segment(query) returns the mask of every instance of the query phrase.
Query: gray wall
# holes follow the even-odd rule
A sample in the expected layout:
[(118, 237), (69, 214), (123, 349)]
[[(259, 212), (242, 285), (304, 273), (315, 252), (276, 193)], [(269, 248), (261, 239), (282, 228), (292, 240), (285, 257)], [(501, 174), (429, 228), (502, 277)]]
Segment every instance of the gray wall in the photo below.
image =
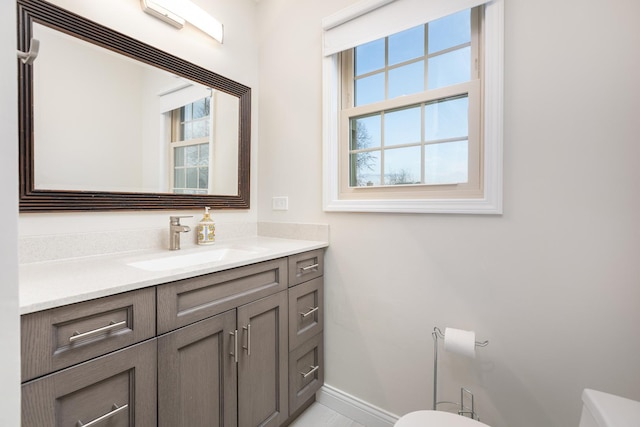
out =
[[(264, 0), (260, 2), (260, 108), (259, 221), (329, 222), (331, 239), (326, 262), (326, 383), (369, 403), (399, 415), (431, 404), (433, 326), (474, 329), (480, 338), (492, 341), (474, 361), (446, 356), (442, 367), (443, 398), (458, 399), (458, 385), (471, 386), (483, 420), (494, 427), (577, 427), (583, 387), (595, 388), (640, 400), (640, 335), (640, 224), (640, 143), (640, 79), (640, 32), (637, 25), (640, 3), (634, 0), (597, 1), (505, 0), (505, 45), (504, 216), (410, 215), (323, 213), (321, 195), (321, 19), (355, 2), (351, 0)], [(271, 212), (271, 196), (289, 195), (289, 212)]]

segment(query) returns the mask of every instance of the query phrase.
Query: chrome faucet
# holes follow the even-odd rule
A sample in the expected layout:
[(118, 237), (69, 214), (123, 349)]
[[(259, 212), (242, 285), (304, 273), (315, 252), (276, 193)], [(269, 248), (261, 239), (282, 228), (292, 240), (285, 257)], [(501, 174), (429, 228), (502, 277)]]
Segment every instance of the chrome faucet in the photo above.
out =
[(170, 216), (170, 222), (169, 245), (169, 250), (180, 250), (180, 233), (184, 232), (188, 232), (192, 229), (188, 226), (180, 224), (180, 218), (189, 218), (193, 216)]

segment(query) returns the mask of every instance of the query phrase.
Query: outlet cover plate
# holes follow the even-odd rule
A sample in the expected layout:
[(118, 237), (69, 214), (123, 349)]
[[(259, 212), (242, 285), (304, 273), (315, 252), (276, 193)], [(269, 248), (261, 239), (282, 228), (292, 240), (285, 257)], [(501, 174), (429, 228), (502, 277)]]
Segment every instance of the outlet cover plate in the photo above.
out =
[(272, 200), (272, 210), (277, 211), (284, 211), (288, 210), (288, 197), (286, 196), (279, 196), (277, 197), (273, 197)]

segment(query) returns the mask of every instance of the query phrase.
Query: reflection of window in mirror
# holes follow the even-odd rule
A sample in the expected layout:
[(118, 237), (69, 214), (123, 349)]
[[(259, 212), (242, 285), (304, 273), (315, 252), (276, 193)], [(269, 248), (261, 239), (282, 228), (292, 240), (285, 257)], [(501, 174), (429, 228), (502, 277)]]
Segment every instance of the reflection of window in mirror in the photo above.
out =
[(238, 151), (239, 107), (238, 98), (228, 94), (193, 82), (173, 78), (163, 81), (162, 89), (158, 91), (160, 111), (162, 115), (159, 136), (165, 155), (161, 161), (163, 181), (167, 192), (177, 194), (205, 194), (232, 195), (237, 193), (238, 183)]
[(209, 169), (211, 162), (210, 156), (213, 151), (210, 147), (212, 133), (211, 97), (206, 97), (171, 111), (171, 120), (170, 169), (172, 188), (172, 192), (178, 194), (206, 194), (211, 187)]

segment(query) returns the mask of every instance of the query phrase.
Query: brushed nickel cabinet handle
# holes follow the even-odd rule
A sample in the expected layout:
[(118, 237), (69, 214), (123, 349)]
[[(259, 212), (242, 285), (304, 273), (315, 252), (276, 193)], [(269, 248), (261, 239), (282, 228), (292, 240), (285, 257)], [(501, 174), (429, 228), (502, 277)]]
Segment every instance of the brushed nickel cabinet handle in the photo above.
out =
[(107, 419), (128, 408), (128, 404), (122, 405), (124, 406), (119, 407), (114, 403), (112, 406), (112, 410), (106, 414), (103, 415), (85, 424), (78, 420), (75, 427), (90, 427), (95, 425), (106, 419)]
[(109, 325), (83, 333), (76, 331), (69, 338), (69, 342), (72, 343), (78, 340), (103, 333), (105, 332), (109, 332), (122, 326), (126, 325), (126, 321), (116, 322), (111, 321)]
[(245, 327), (242, 329), (247, 331), (247, 346), (243, 346), (243, 349), (247, 350), (247, 355), (250, 356), (251, 354), (251, 325), (249, 324)]
[(300, 267), (300, 270), (302, 274), (304, 274), (310, 271), (310, 270), (317, 269), (319, 266), (318, 262), (314, 264), (304, 267)]
[(310, 310), (309, 311), (305, 313), (301, 312), (299, 313), (302, 317), (306, 317), (310, 315), (319, 310), (319, 307), (309, 307)]
[(233, 353), (230, 353), (230, 356), (234, 357), (234, 360), (236, 364), (238, 361), (238, 331), (236, 330), (233, 332), (229, 332), (230, 335), (233, 336), (234, 343), (233, 346), (234, 350)]
[(310, 370), (306, 373), (302, 372), (298, 372), (304, 377), (302, 378), (306, 378), (316, 372), (320, 368), (318, 364), (317, 366), (310, 366)]

